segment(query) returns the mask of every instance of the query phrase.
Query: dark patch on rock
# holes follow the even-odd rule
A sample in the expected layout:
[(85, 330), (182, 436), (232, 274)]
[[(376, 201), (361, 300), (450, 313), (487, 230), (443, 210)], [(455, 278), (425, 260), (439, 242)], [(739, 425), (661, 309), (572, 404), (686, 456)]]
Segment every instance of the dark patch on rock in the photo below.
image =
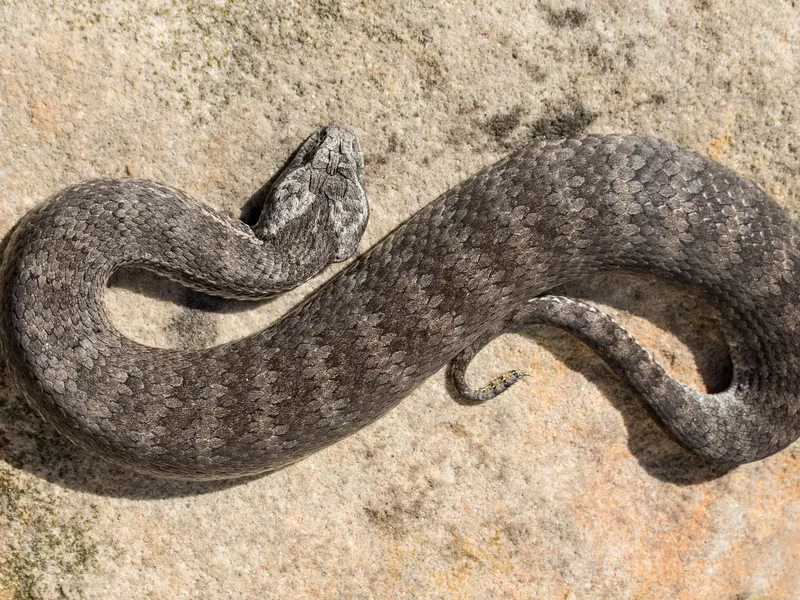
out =
[(425, 93), (429, 93), (433, 90), (443, 88), (447, 79), (447, 74), (445, 66), (442, 63), (438, 54), (430, 51), (425, 51), (417, 60), (418, 69), (422, 87)]
[(400, 139), (396, 132), (392, 132), (388, 134), (386, 150), (381, 154), (373, 157), (365, 156), (365, 166), (380, 165), (388, 164), (390, 155), (403, 151), (405, 151), (405, 144)]
[(612, 70), (612, 62), (609, 57), (601, 53), (599, 45), (593, 44), (586, 49), (586, 52), (589, 63), (598, 68), (603, 72), (607, 72)]
[(547, 73), (540, 65), (533, 63), (529, 62), (525, 64), (526, 68), (526, 72), (534, 83), (540, 83), (544, 82), (547, 78)]
[(522, 520), (513, 521), (501, 523), (497, 530), (516, 548), (523, 546), (533, 537), (531, 525)]
[(425, 477), (421, 486), (413, 490), (404, 490), (396, 485), (391, 485), (388, 491), (388, 497), (386, 501), (372, 506), (365, 506), (364, 511), (368, 521), (388, 535), (395, 538), (405, 537), (411, 531), (419, 526), (420, 522), (431, 514), (435, 500), (437, 484)]
[(178, 349), (198, 349), (211, 346), (215, 340), (217, 332), (215, 324), (211, 318), (198, 312), (190, 310), (184, 310), (171, 319), (167, 326), (167, 330), (173, 334), (175, 344)]
[(609, 73), (616, 72), (621, 73), (636, 66), (635, 42), (628, 40), (613, 47), (613, 50), (596, 44), (591, 45), (585, 50), (590, 64), (602, 73)]
[(574, 101), (569, 106), (550, 110), (551, 115), (541, 117), (529, 126), (529, 135), (530, 139), (543, 138), (554, 138), (567, 137), (581, 132), (597, 119), (598, 114), (586, 108), (582, 102)]
[(319, 18), (324, 20), (327, 19), (334, 21), (338, 21), (343, 18), (342, 13), (341, 2), (338, 0), (315, 0), (311, 5), (312, 10), (316, 15)]
[(557, 10), (547, 7), (543, 7), (548, 24), (556, 28), (576, 28), (582, 26), (586, 22), (588, 17), (585, 12), (575, 8), (569, 8), (562, 10)]
[(654, 93), (649, 97), (652, 103), (657, 106), (661, 106), (666, 104), (667, 100), (666, 96), (662, 93)]
[(509, 111), (497, 114), (486, 120), (482, 127), (496, 142), (504, 142), (513, 131), (520, 125), (523, 112), (522, 106), (517, 105)]
[(636, 109), (646, 106), (650, 107), (657, 106), (655, 107), (664, 106), (667, 102), (667, 98), (666, 94), (659, 92), (653, 92), (648, 96), (640, 100), (636, 100), (633, 104), (633, 108)]
[(457, 148), (463, 148), (471, 140), (472, 132), (471, 128), (463, 123), (456, 123), (447, 131), (446, 138), (447, 143)]
[(387, 153), (390, 154), (398, 151), (400, 147), (399, 137), (396, 132), (393, 132), (388, 135)]
[(185, 301), (186, 308), (171, 319), (165, 328), (173, 335), (175, 346), (180, 349), (198, 349), (212, 346), (216, 340), (218, 331), (214, 317), (206, 312), (216, 310), (226, 301), (201, 293), (187, 290)]
[(658, 92), (652, 92), (648, 97), (638, 100), (633, 103), (633, 108), (638, 109), (644, 106), (650, 106), (659, 107), (664, 106), (667, 102), (667, 97), (664, 93)]

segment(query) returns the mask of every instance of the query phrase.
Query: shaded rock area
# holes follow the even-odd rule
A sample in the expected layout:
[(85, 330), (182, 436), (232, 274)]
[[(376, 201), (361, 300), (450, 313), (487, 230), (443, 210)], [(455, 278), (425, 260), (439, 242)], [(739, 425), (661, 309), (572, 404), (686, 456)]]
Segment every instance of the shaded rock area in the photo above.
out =
[[(233, 217), (315, 127), (335, 121), (357, 129), (365, 152), (372, 217), (360, 250), (366, 250), (418, 209), (474, 171), (533, 139), (585, 131), (657, 135), (706, 154), (754, 179), (787, 208), (800, 214), (800, 8), (795, 0), (638, 2), (425, 2), (154, 0), (137, 3), (80, 0), (69, 3), (0, 0), (0, 232), (4, 237), (27, 211), (65, 185), (97, 176), (144, 176), (181, 188)], [(477, 408), (457, 405), (442, 370), (376, 425), (298, 464), (261, 479), (210, 484), (164, 482), (125, 472), (71, 446), (37, 419), (0, 368), (0, 600), (39, 598), (521, 598), (606, 598), (745, 599), (800, 598), (800, 445), (758, 463), (732, 469), (703, 463), (671, 442), (649, 418), (634, 393), (588, 349), (556, 329), (536, 328), (523, 335), (502, 336), (480, 354), (468, 375), (477, 382), (513, 366), (532, 374), (499, 399)], [(241, 305), (209, 298), (147, 273), (128, 271), (116, 275), (106, 299), (111, 319), (127, 335), (147, 344), (179, 348), (215, 345), (265, 327), (330, 278), (341, 264), (278, 300)], [(654, 280), (618, 276), (581, 281), (561, 291), (600, 304), (624, 322), (672, 374), (699, 388), (716, 389), (730, 372), (724, 342), (707, 306)]]

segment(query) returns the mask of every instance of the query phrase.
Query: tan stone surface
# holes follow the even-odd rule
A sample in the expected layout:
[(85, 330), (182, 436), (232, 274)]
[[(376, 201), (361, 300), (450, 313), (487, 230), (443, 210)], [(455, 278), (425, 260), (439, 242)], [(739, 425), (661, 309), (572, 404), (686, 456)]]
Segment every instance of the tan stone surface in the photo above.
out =
[[(795, 0), (739, 1), (471, 2), (242, 1), (44, 2), (0, 0), (0, 233), (5, 234), (25, 212), (62, 186), (90, 177), (133, 175), (167, 181), (232, 215), (316, 125), (346, 123), (359, 130), (367, 158), (367, 185), (374, 212), (361, 249), (366, 249), (436, 195), (533, 136), (582, 130), (655, 134), (705, 153), (754, 178), (787, 207), (800, 211), (800, 67), (800, 7)], [(24, 405), (0, 369), (0, 600), (23, 598), (681, 598), (800, 598), (800, 447), (728, 472), (701, 463), (665, 437), (646, 415), (635, 395), (586, 348), (555, 330), (535, 329), (527, 336), (503, 336), (479, 356), (471, 375), (478, 379), (514, 365), (533, 374), (501, 398), (477, 409), (454, 404), (441, 371), (383, 420), (344, 442), (271, 476), (237, 484), (193, 485), (160, 482), (121, 471), (64, 443)], [(122, 331), (146, 343), (176, 347), (215, 344), (263, 327), (333, 274), (330, 270), (283, 299), (240, 307), (202, 297), (144, 274), (120, 274), (108, 295), (109, 312)], [(583, 282), (568, 291), (607, 306), (683, 381), (714, 387), (725, 374), (724, 343), (701, 303), (652, 281), (617, 277)]]

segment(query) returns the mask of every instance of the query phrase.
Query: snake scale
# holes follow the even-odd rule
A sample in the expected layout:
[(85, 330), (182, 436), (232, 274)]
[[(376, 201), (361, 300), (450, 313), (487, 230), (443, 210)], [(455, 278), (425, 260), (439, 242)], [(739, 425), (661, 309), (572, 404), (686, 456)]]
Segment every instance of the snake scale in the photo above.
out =
[[(63, 190), (24, 217), (9, 238), (2, 264), (1, 342), (12, 378), (37, 411), (71, 441), (117, 463), (160, 477), (214, 479), (266, 472), (290, 464), (357, 431), (386, 413), (427, 377), (452, 360), (455, 386), (468, 402), (485, 402), (513, 384), (522, 374), (513, 370), (480, 389), (470, 388), (463, 374), (471, 357), (495, 335), (531, 323), (547, 323), (570, 331), (596, 350), (639, 393), (655, 419), (685, 447), (709, 459), (737, 463), (759, 460), (787, 446), (800, 435), (800, 248), (797, 225), (762, 189), (719, 163), (655, 138), (619, 135), (587, 135), (534, 143), (481, 171), (428, 205), (276, 324), (245, 338), (211, 348), (187, 351), (146, 347), (122, 336), (109, 322), (102, 299), (109, 278), (118, 268), (131, 265), (157, 272), (196, 289), (230, 298), (261, 298), (292, 288), (331, 263), (353, 255), (367, 221), (362, 151), (354, 134), (344, 127), (327, 126), (308, 138), (269, 188), (259, 220), (253, 227), (218, 214), (182, 192), (154, 182), (132, 179), (87, 181)], [(733, 364), (732, 380), (724, 391), (704, 394), (675, 380), (611, 317), (585, 303), (545, 294), (555, 286), (602, 272), (647, 273), (688, 288), (710, 300), (720, 315)]]

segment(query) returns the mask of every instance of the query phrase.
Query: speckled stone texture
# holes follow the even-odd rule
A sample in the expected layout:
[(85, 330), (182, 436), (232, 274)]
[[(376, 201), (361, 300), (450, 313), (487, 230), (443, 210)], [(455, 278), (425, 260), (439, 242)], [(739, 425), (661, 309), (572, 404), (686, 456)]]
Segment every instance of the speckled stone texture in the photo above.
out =
[[(270, 476), (234, 484), (178, 484), (146, 479), (108, 465), (66, 444), (27, 408), (0, 369), (0, 600), (23, 598), (800, 598), (800, 448), (796, 445), (767, 460), (728, 471), (706, 464), (683, 451), (652, 423), (634, 394), (591, 351), (555, 329), (533, 328), (524, 336), (502, 336), (480, 354), (468, 376), (476, 382), (513, 366), (533, 374), (502, 397), (478, 408), (456, 405), (442, 370), (383, 420), (332, 448)], [(436, 195), (533, 137), (584, 131), (653, 134), (706, 154), (753, 179), (789, 209), (800, 213), (799, 161), (800, 9), (795, 1), (689, 2), (518, 3), (324, 2), (69, 3), (0, 2), (0, 231), (5, 235), (25, 212), (59, 188), (89, 177), (131, 175), (165, 181), (234, 216), (308, 134), (329, 121), (355, 127), (364, 147), (372, 215), (362, 252)], [(631, 330), (673, 375), (704, 390), (718, 387), (728, 369), (723, 342), (703, 303), (650, 279), (594, 278), (560, 291), (604, 307)], [(201, 347), (236, 338), (265, 326), (328, 279), (340, 265), (274, 302), (241, 305), (192, 293), (145, 273), (120, 272), (107, 296), (109, 314), (121, 330), (138, 341), (164, 347)]]

